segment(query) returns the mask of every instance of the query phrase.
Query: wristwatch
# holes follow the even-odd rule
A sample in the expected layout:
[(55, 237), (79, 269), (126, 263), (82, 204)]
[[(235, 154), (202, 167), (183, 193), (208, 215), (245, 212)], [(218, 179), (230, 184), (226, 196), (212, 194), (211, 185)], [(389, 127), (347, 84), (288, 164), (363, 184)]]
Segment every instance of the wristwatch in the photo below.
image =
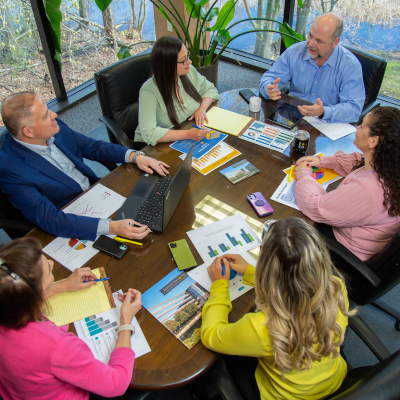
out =
[(319, 119), (323, 119), (324, 115), (324, 110), (323, 113), (319, 116), (318, 117)]
[(145, 155), (145, 153), (141, 151), (135, 151), (134, 156), (133, 154), (132, 162), (136, 164), (136, 160), (139, 155)]
[(131, 337), (135, 332), (135, 327), (132, 325), (122, 325), (118, 327), (118, 334), (123, 331), (130, 330), (131, 332)]

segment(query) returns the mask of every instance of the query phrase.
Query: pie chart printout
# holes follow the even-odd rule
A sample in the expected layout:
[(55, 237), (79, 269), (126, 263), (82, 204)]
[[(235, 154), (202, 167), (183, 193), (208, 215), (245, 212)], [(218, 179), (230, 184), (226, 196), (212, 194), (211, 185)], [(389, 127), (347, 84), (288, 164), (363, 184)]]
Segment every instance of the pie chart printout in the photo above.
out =
[(317, 168), (313, 168), (313, 170), (312, 177), (317, 180), (319, 180), (319, 179), (323, 178), (324, 174), (323, 170)]
[(71, 238), (69, 241), (69, 246), (75, 250), (81, 250), (85, 248), (87, 240), (82, 240)]
[(230, 272), (230, 280), (234, 279), (236, 277), (237, 273), (237, 272), (231, 269)]

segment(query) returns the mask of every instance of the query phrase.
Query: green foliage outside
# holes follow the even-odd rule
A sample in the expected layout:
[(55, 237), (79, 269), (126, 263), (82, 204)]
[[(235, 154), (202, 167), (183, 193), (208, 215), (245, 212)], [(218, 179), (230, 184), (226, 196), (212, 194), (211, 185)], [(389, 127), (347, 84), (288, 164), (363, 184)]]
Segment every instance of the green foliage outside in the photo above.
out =
[(373, 51), (368, 51), (383, 58), (387, 61), (387, 65), (382, 85), (380, 90), (380, 94), (395, 98), (400, 99), (400, 52), (395, 52)]

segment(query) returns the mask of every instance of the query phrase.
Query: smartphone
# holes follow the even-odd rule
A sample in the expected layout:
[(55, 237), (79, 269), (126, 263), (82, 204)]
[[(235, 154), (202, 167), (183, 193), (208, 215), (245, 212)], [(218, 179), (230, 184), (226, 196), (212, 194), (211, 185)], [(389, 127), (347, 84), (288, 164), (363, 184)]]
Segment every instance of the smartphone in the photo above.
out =
[(103, 235), (102, 235), (93, 243), (93, 248), (97, 249), (118, 259), (120, 259), (128, 252), (129, 248), (128, 246)]
[(262, 217), (273, 214), (273, 210), (272, 208), (261, 193), (259, 192), (255, 192), (257, 193), (250, 194), (247, 196), (247, 200), (248, 200), (255, 210), (259, 217)]
[(250, 98), (253, 97), (257, 97), (257, 96), (252, 90), (248, 89), (244, 89), (239, 91), (240, 96), (248, 103), (250, 103)]
[(197, 266), (197, 264), (193, 255), (185, 239), (184, 239), (169, 243), (168, 244), (170, 250), (179, 270), (183, 270)]

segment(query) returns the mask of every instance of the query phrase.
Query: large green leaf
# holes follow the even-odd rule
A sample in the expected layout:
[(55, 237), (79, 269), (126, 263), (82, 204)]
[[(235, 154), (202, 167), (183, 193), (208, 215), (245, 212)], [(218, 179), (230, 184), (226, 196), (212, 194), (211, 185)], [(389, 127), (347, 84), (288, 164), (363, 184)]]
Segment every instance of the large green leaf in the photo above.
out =
[(216, 41), (223, 46), (229, 45), (228, 44), (231, 39), (231, 37), (228, 31), (225, 30), (222, 34), (218, 35), (213, 35), (211, 38), (211, 40), (215, 40)]
[(303, 5), (302, 0), (298, 0), (298, 4), (299, 8), (303, 8)]
[(127, 58), (131, 56), (128, 46), (122, 45), (120, 48), (120, 49), (117, 54), (118, 59), (121, 60)]
[[(301, 41), (303, 41), (303, 36), (299, 33), (295, 32), (294, 28), (293, 30), (286, 22), (283, 25), (279, 24), (279, 31), (285, 33), (287, 33), (297, 38)], [(296, 40), (285, 35), (281, 35), (281, 37), (283, 41), (286, 48), (290, 48), (289, 47), (297, 42)]]
[(61, 27), (62, 15), (60, 7), (61, 5), (61, 0), (44, 0), (44, 5), (47, 17), (49, 21), (50, 28), (53, 41), (55, 48), (55, 53), (54, 58), (60, 63), (60, 68), (62, 67), (61, 58)]
[(233, 18), (235, 10), (235, 1), (233, 0), (229, 0), (221, 9), (217, 19), (216, 24), (212, 27), (211, 28), (212, 31), (220, 30), (225, 28)]
[(200, 7), (203, 6), (208, 3), (209, 0), (183, 0), (184, 4), (185, 4), (187, 13), (192, 16), (192, 18), (196, 19), (199, 18), (200, 12)]
[[(213, 7), (210, 11), (204, 7), (202, 5), (201, 10), (201, 19), (203, 20), (207, 20), (205, 21), (210, 22), (212, 19), (213, 18), (217, 16), (219, 12), (219, 8), (217, 7)], [(207, 16), (207, 18), (206, 19), (206, 14)], [(208, 16), (207, 14), (209, 12)]]
[(113, 0), (95, 0), (95, 2), (99, 9), (103, 12), (105, 11), (108, 6), (109, 6), (112, 1)]

